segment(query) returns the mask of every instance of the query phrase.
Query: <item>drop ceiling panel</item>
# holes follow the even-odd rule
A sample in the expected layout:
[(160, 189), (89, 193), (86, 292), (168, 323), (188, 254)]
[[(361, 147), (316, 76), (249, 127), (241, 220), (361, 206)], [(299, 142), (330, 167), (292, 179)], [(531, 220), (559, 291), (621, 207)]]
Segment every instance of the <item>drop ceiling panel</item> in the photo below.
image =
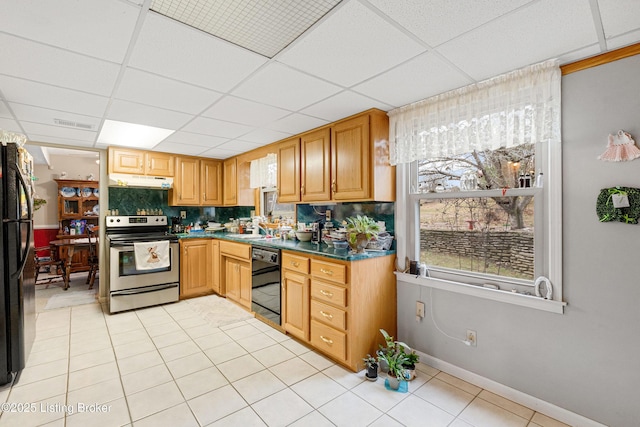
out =
[(126, 53), (141, 8), (117, 1), (91, 0), (67, 0), (45, 1), (23, 0), (4, 2), (0, 16), (0, 27), (4, 31), (32, 40), (115, 62), (121, 63)]
[(69, 112), (85, 114), (91, 116), (100, 117), (104, 114), (109, 98), (73, 90), (61, 88), (41, 83), (0, 75), (0, 87), (7, 100), (25, 104), (60, 110)]
[[(67, 126), (88, 130), (97, 131), (101, 121), (100, 118), (93, 117), (71, 113), (62, 112), (54, 110), (14, 103), (10, 103), (10, 106), (18, 120), (59, 126), (64, 125), (55, 121), (67, 122)], [(79, 126), (73, 126), (73, 123), (77, 124)]]
[(4, 34), (0, 34), (0, 57), (12, 60), (0, 62), (0, 74), (4, 74), (27, 79), (101, 95), (110, 95), (119, 70), (117, 65), (64, 50), (29, 41)]
[(22, 129), (18, 126), (18, 123), (14, 120), (9, 118), (1, 117), (0, 118), (0, 129), (8, 131), (22, 133)]
[(607, 49), (611, 50), (627, 46), (633, 44), (637, 43), (640, 39), (640, 30), (636, 30), (638, 31), (633, 31), (607, 40)]
[(566, 0), (562, 2), (551, 0), (542, 0), (522, 8), (506, 17), (501, 18), (442, 45), (437, 50), (476, 80), (481, 80), (534, 63), (558, 56), (597, 42), (597, 38), (588, 2), (581, 0)]
[(130, 68), (127, 68), (115, 94), (115, 98), (187, 113), (198, 114), (222, 96), (220, 92), (213, 91), (174, 80)]
[(82, 141), (88, 144), (93, 144), (97, 136), (97, 132), (80, 130), (72, 128), (28, 122), (22, 122), (22, 123), (29, 140), (37, 140), (33, 137), (37, 135), (47, 139), (38, 139), (42, 142), (56, 142), (48, 138), (49, 137), (57, 138), (59, 140)]
[(452, 89), (472, 83), (471, 79), (433, 53), (428, 52), (393, 69), (354, 87), (353, 90), (361, 93), (396, 107), (401, 106), (445, 92)]
[(201, 117), (198, 117), (191, 122), (182, 129), (184, 131), (219, 137), (234, 138), (247, 133), (254, 129), (253, 127), (243, 125), (234, 123)]
[(234, 150), (228, 150), (217, 148), (213, 148), (199, 155), (201, 156), (213, 158), (218, 159), (226, 159), (232, 157), (236, 155), (242, 154), (242, 151)]
[(292, 69), (274, 61), (262, 69), (233, 91), (233, 95), (290, 110), (295, 111), (338, 92), (340, 88), (332, 84)]
[[(11, 113), (8, 108), (7, 104), (3, 101), (0, 101), (0, 117), (9, 118), (13, 118), (12, 114)], [(3, 86), (1, 85), (0, 85), (1, 88)]]
[[(620, 35), (640, 29), (640, 1), (636, 0), (599, 0), (598, 4), (602, 21), (604, 32), (607, 39), (613, 38)], [(633, 40), (638, 40), (637, 33)]]
[(312, 29), (310, 33), (303, 38), (296, 41), (293, 45), (278, 56), (278, 61), (344, 86), (351, 86), (387, 69), (426, 50), (425, 46), (421, 45), (357, 1), (351, 1), (338, 9), (319, 26)]
[(402, 1), (390, 0), (369, 0), (369, 2), (431, 46), (435, 47), (468, 31), (478, 27), (527, 3), (533, 0), (433, 0), (426, 1), (422, 0), (406, 0)]
[(57, 144), (67, 146), (87, 148), (94, 148), (94, 145), (92, 141), (77, 140), (72, 138), (52, 136), (50, 133), (43, 134), (29, 133), (29, 141), (34, 142)]
[(336, 121), (340, 119), (360, 112), (370, 108), (378, 108), (385, 111), (392, 109), (390, 105), (384, 104), (373, 100), (360, 94), (355, 93), (351, 91), (345, 91), (331, 97), (302, 110), (303, 113), (324, 119), (330, 121)]
[(179, 153), (183, 155), (187, 155), (198, 156), (209, 148), (197, 145), (192, 145), (173, 142), (169, 142), (165, 140), (154, 147), (154, 151), (166, 152), (173, 153)]
[(118, 100), (114, 100), (109, 108), (106, 118), (113, 120), (156, 127), (167, 129), (171, 129), (175, 130), (181, 127), (189, 121), (193, 116), (186, 114), (126, 101)]
[(232, 140), (215, 147), (215, 149), (230, 151), (234, 151), (240, 153), (252, 150), (260, 147), (263, 144), (257, 144), (252, 142), (240, 140)]
[(195, 133), (186, 132), (182, 131), (177, 131), (172, 134), (162, 142), (183, 143), (189, 145), (196, 145), (209, 148), (217, 146), (225, 142), (229, 141), (229, 138), (216, 137)]
[(236, 97), (228, 96), (222, 99), (201, 115), (237, 123), (248, 124), (252, 124), (258, 126), (274, 121), (283, 117), (290, 113), (289, 111), (279, 108), (241, 99)]
[(220, 91), (228, 91), (266, 62), (265, 58), (165, 17), (149, 11), (128, 65), (188, 83)]
[(261, 145), (266, 145), (286, 138), (292, 135), (291, 133), (285, 133), (273, 130), (261, 128), (250, 132), (242, 136), (242, 140)]
[(298, 134), (327, 124), (329, 121), (298, 113), (294, 113), (284, 118), (269, 124), (267, 128), (291, 134)]

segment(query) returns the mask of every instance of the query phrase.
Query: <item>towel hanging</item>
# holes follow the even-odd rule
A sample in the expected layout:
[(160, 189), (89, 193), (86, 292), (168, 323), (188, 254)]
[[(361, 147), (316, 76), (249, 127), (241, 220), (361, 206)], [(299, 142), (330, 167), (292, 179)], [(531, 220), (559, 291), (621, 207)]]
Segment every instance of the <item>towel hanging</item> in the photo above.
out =
[(136, 267), (137, 270), (147, 270), (163, 268), (170, 266), (170, 253), (169, 240), (164, 241), (142, 242), (134, 242), (134, 255)]

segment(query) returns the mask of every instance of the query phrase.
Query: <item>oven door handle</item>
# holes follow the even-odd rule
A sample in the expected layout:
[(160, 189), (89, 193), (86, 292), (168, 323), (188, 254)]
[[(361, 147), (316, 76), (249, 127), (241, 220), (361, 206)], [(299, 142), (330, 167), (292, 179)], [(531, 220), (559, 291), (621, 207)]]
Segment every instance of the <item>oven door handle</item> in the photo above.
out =
[(119, 296), (127, 296), (147, 293), (159, 291), (168, 289), (173, 288), (178, 286), (178, 284), (170, 284), (162, 286), (156, 286), (152, 289), (148, 289), (140, 290), (136, 289), (110, 292), (112, 297)]

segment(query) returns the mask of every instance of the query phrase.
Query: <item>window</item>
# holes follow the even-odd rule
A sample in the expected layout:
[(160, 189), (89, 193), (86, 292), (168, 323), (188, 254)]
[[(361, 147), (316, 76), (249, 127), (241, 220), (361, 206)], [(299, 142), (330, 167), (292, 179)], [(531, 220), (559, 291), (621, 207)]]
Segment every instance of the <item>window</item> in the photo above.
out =
[[(403, 227), (406, 233), (398, 235), (398, 257), (421, 261), (427, 264), (430, 277), (426, 279), (401, 278), (422, 284), (561, 313), (563, 309), (561, 279), (561, 160), (560, 137), (560, 73), (556, 62), (549, 61), (415, 103), (389, 112), (391, 161), (397, 165), (398, 181), (396, 212), (396, 228)], [(527, 296), (535, 293), (534, 284), (547, 277), (553, 288), (552, 302)]]

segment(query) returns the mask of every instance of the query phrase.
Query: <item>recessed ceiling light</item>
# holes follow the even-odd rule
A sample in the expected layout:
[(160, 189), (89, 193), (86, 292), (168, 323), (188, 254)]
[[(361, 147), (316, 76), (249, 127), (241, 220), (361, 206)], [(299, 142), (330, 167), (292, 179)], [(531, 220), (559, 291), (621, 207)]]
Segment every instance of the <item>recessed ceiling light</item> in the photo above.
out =
[(271, 58), (297, 38), (342, 0), (297, 0), (275, 1), (237, 0), (152, 0), (150, 9), (161, 14), (264, 56)]
[(102, 144), (109, 145), (127, 146), (133, 148), (140, 148), (147, 149), (151, 148), (176, 131), (174, 130), (154, 127), (124, 122), (105, 120), (99, 135), (97, 142)]

